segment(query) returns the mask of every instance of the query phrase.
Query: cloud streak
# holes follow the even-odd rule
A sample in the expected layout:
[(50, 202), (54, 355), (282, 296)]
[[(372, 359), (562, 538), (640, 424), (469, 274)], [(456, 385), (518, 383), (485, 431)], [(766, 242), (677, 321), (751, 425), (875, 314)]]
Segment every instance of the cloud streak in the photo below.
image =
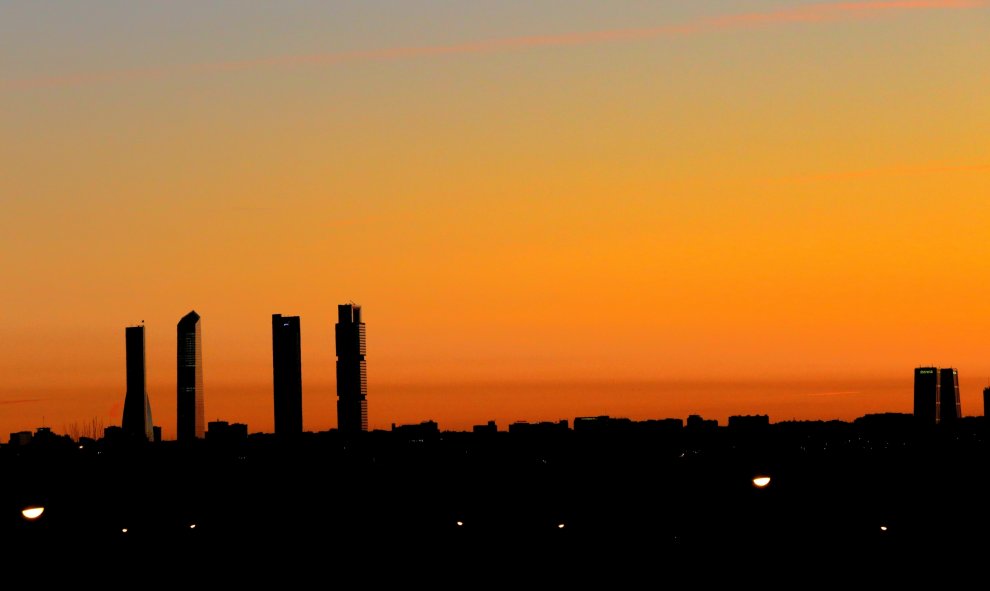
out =
[(472, 54), (494, 53), (552, 47), (567, 47), (689, 36), (735, 30), (868, 19), (908, 12), (975, 9), (990, 6), (990, 0), (894, 0), (896, 1), (836, 2), (807, 4), (765, 12), (741, 13), (702, 18), (682, 23), (643, 28), (607, 30), (499, 38), (448, 45), (412, 46), (235, 61), (215, 62), (177, 66), (84, 73), (72, 75), (29, 78), (0, 82), (0, 89), (20, 90), (67, 87), (195, 74), (212, 74), (256, 69), (338, 65)]
[(945, 163), (909, 164), (853, 170), (830, 173), (811, 174), (765, 179), (764, 183), (777, 185), (804, 184), (837, 181), (835, 182), (852, 181), (879, 178), (893, 178), (958, 174), (984, 173), (990, 171), (990, 161), (979, 163), (959, 164)]

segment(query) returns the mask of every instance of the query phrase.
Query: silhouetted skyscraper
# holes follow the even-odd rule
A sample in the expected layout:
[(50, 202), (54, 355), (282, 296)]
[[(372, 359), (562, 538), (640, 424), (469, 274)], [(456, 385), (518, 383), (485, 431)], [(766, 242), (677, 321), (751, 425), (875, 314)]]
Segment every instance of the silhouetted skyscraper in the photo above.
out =
[(915, 369), (914, 380), (914, 415), (918, 423), (925, 426), (938, 424), (939, 415), (939, 369), (934, 367), (921, 367)]
[[(984, 417), (988, 417), (988, 403), (990, 403), (990, 386), (983, 389)], [(985, 421), (990, 420), (990, 419), (986, 418)]]
[(200, 317), (194, 310), (178, 321), (177, 328), (177, 440), (186, 441), (205, 437), (204, 404)]
[(290, 436), (302, 433), (301, 345), (300, 328), (300, 318), (296, 316), (282, 316), (274, 313), (272, 320), (273, 367), (274, 389), (274, 415), (276, 435)]
[(361, 307), (353, 304), (338, 305), (338, 322), (335, 327), (337, 364), (338, 428), (341, 432), (359, 432), (368, 430), (367, 408), (366, 346), (365, 324), (361, 320)]
[(126, 354), (126, 382), (127, 386), (121, 427), (123, 432), (129, 436), (136, 438), (142, 438), (147, 441), (153, 441), (153, 425), (150, 404), (146, 389), (145, 352), (145, 326), (138, 326), (126, 327), (125, 332)]
[(944, 368), (940, 370), (939, 389), (939, 423), (944, 424), (951, 423), (962, 418), (959, 390), (958, 377), (958, 371), (954, 368)]

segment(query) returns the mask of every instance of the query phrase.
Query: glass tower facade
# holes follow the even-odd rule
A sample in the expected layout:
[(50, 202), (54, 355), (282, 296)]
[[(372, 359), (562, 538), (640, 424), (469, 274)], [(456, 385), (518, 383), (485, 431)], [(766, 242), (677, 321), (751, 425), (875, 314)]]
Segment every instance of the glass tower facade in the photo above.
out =
[(367, 405), (366, 340), (365, 325), (362, 321), (361, 307), (354, 304), (338, 305), (338, 321), (335, 327), (337, 388), (338, 399), (337, 403), (338, 431), (350, 433), (368, 431)]

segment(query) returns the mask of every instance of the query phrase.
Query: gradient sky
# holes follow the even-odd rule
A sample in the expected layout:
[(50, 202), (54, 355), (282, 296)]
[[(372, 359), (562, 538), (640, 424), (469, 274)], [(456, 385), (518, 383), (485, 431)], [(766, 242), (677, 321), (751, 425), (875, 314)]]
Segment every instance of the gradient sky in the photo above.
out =
[(124, 326), (146, 322), (148, 389), (155, 421), (169, 439), (175, 435), (175, 324), (191, 308), (202, 314), (207, 419), (246, 422), (252, 432), (272, 430), (270, 315), (302, 316), (304, 429), (336, 427), (333, 331), (337, 303), (358, 301), (368, 324), (369, 422), (374, 429), (435, 418), (445, 430), (489, 421), (554, 420), (601, 414), (646, 418), (768, 413), (772, 420), (854, 418), (868, 412), (911, 412), (911, 368), (924, 363), (959, 367), (964, 415), (983, 415), (981, 392), (990, 374), (990, 3), (977, 1), (808, 2), (782, 0), (218, 1), (143, 2), (6, 0), (0, 3), (0, 331), (0, 433), (93, 420), (119, 425), (124, 392)]

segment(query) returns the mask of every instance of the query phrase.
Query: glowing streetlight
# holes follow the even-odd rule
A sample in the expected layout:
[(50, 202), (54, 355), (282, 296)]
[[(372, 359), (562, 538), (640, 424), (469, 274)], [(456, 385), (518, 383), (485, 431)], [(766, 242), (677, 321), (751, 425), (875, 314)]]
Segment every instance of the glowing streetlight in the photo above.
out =
[(128, 528), (123, 528), (122, 527), (121, 532), (126, 534), (128, 532)]
[(462, 527), (464, 524), (464, 522), (462, 521), (456, 521), (456, 525), (459, 527)]
[(888, 527), (884, 525), (883, 525), (879, 527), (882, 532), (884, 532), (888, 531)]
[(44, 513), (45, 509), (44, 507), (36, 506), (28, 507), (22, 510), (22, 515), (26, 520), (33, 521), (37, 519)]
[(758, 488), (764, 488), (770, 484), (771, 478), (768, 476), (755, 476), (752, 481), (754, 486)]
[(195, 529), (196, 528), (196, 524), (190, 524), (189, 528), (191, 529)]
[(558, 530), (559, 529), (563, 529), (565, 528), (565, 524), (563, 523), (561, 523), (557, 525)]

